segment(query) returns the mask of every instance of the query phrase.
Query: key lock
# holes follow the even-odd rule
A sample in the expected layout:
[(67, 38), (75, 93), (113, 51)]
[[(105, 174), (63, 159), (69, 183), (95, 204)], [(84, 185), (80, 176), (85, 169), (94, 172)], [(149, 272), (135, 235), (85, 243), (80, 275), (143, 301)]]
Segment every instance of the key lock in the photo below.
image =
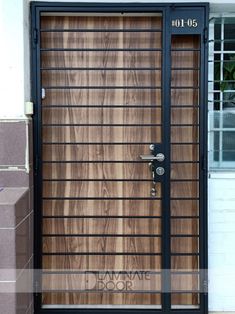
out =
[(160, 176), (164, 175), (165, 171), (165, 170), (162, 166), (158, 166), (157, 163), (159, 162), (163, 162), (165, 159), (165, 155), (162, 153), (156, 153), (155, 155), (155, 146), (156, 145), (152, 144), (150, 146), (150, 152), (153, 154), (145, 155), (140, 155), (141, 160), (150, 162), (149, 163), (149, 167), (152, 174), (153, 181), (152, 182), (152, 186), (150, 194), (153, 198), (154, 197), (158, 194), (157, 193), (156, 187), (157, 177)]

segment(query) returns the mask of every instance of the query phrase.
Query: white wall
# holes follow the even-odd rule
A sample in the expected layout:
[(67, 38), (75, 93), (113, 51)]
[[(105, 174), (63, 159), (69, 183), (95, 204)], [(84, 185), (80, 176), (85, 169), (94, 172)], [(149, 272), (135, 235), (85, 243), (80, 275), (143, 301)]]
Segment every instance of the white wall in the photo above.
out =
[[(209, 181), (209, 265), (213, 272), (210, 277), (209, 289), (210, 287), (209, 302), (210, 309), (215, 311), (224, 310), (235, 310), (235, 295), (232, 277), (234, 270), (231, 271), (230, 267), (235, 269), (235, 175), (223, 173), (224, 174), (211, 174)], [(24, 102), (30, 100), (29, 51), (29, 5), (28, 0), (0, 0), (0, 27), (1, 49), (0, 67), (1, 71), (0, 76), (0, 93), (1, 97), (0, 108), (0, 119), (24, 118)], [(235, 0), (228, 0), (222, 5), (220, 4), (221, 0), (213, 0), (211, 3), (211, 11), (216, 12), (235, 12)], [(122, 1), (118, 0), (112, 2), (136, 2), (136, 0)], [(186, 0), (173, 1), (176, 2), (192, 2)], [(227, 271), (227, 278), (223, 276)], [(92, 0), (82, 2), (94, 2)], [(147, 2), (156, 2), (150, 0)], [(161, 2), (170, 2), (162, 0)]]
[(234, 286), (235, 280), (235, 173), (211, 173), (209, 181), (209, 244), (209, 280), (209, 306), (210, 310), (235, 311), (235, 290)]
[[(26, 97), (29, 97), (29, 88), (27, 88), (27, 96), (24, 87), (29, 84), (29, 77), (25, 78), (25, 73), (28, 73), (29, 65), (27, 64), (25, 69), (24, 58), (24, 45), (25, 41), (24, 30), (24, 21), (23, 0), (0, 0), (0, 27), (1, 49), (0, 67), (1, 71), (0, 90), (1, 99), (0, 112), (0, 118), (7, 118), (24, 117), (24, 101)], [(25, 51), (28, 51), (27, 46)]]

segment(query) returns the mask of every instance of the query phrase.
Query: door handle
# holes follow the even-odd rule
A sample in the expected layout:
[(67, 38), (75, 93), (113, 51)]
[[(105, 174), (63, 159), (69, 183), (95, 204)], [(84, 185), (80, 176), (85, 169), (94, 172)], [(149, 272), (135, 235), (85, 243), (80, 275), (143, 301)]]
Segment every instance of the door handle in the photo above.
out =
[(163, 162), (165, 158), (164, 154), (162, 153), (158, 153), (156, 156), (152, 155), (140, 155), (141, 160), (148, 161), (152, 161), (157, 160), (155, 161)]

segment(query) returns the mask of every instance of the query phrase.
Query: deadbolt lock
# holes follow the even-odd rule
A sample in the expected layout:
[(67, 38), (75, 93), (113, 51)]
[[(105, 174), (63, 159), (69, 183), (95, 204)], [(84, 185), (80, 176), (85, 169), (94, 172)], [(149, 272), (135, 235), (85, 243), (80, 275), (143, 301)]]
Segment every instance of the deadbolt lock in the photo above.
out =
[(164, 175), (165, 171), (166, 170), (162, 167), (157, 167), (156, 170), (156, 174), (160, 176)]

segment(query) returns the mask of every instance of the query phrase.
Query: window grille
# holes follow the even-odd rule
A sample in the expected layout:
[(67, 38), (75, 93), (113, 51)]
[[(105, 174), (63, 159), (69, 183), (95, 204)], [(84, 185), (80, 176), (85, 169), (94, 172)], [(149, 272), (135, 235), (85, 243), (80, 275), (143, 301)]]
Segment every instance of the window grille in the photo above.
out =
[(209, 126), (209, 165), (211, 169), (235, 168), (235, 15), (233, 16), (212, 17), (210, 21), (209, 32), (210, 36), (209, 43)]

